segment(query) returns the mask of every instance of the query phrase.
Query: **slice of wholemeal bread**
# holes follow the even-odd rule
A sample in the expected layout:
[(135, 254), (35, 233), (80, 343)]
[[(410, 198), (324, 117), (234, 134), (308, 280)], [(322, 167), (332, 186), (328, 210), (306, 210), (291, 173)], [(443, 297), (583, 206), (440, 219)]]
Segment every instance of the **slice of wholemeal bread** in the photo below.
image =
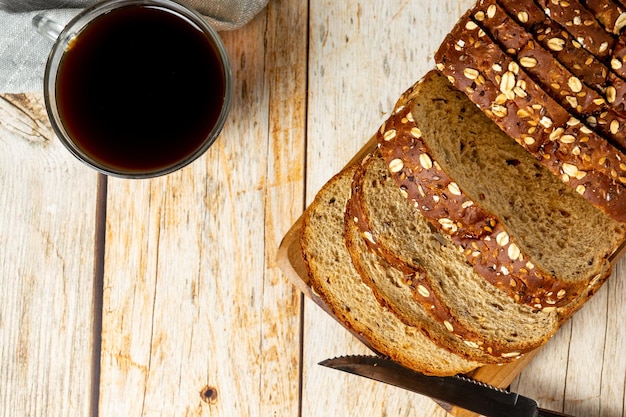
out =
[[(390, 264), (398, 269), (409, 267), (420, 274), (411, 295), (392, 293), (389, 289), (382, 295), (389, 305), (404, 309), (413, 302), (413, 309), (422, 307), (437, 321), (443, 325), (440, 331), (456, 336), (471, 349), (465, 349), (468, 355), (485, 352), (494, 356), (499, 356), (501, 361), (518, 357), (523, 353), (542, 345), (555, 333), (558, 327), (558, 318), (554, 307), (543, 311), (518, 303), (481, 277), (466, 260), (464, 254), (445, 232), (439, 233), (427, 218), (410, 204), (401, 192), (382, 158), (373, 155), (364, 162), (360, 175), (355, 175), (351, 202), (361, 207), (350, 214), (352, 220), (367, 243)], [(376, 289), (382, 294), (386, 288), (379, 284)]]
[(436, 53), (437, 67), (487, 115), (505, 132), (566, 184), (618, 221), (626, 222), (626, 172), (625, 155), (566, 111), (562, 106), (553, 100), (496, 45), (488, 40), (484, 32), (475, 26), (469, 27), (457, 25), (449, 35)]
[[(454, 179), (460, 191), (485, 210), (496, 215), (506, 228), (520, 250), (539, 269), (551, 272), (554, 279), (567, 285), (587, 285), (597, 276), (610, 268), (608, 260), (626, 237), (626, 227), (586, 202), (583, 198), (552, 175), (484, 115), (464, 94), (459, 91), (440, 73), (432, 70), (409, 92), (413, 99), (411, 115), (419, 130), (419, 135), (445, 174)], [(420, 191), (412, 180), (416, 175), (413, 169), (421, 167), (419, 149), (410, 145), (415, 141), (411, 137), (394, 135), (393, 141), (385, 141), (385, 128), (378, 139), (387, 164), (398, 158), (404, 161), (403, 169), (394, 176), (401, 187), (405, 189), (410, 200), (419, 204)], [(562, 304), (561, 314), (567, 316), (571, 307)], [(501, 279), (507, 280), (508, 275), (502, 274)], [(385, 147), (396, 152), (386, 151)]]
[[(587, 284), (584, 280), (569, 282), (556, 278), (553, 273), (536, 266), (517, 239), (495, 214), (485, 209), (463, 191), (463, 183), (458, 183), (443, 170), (426, 143), (418, 123), (413, 116), (412, 109), (415, 103), (419, 103), (420, 97), (416, 96), (405, 105), (397, 108), (378, 133), (380, 150), (392, 174), (401, 187), (401, 191), (415, 208), (436, 227), (447, 233), (461, 249), (467, 261), (489, 282), (518, 302), (542, 310), (553, 310), (568, 304), (582, 293)], [(430, 88), (430, 84), (427, 77), (424, 88)], [(525, 151), (511, 143), (521, 154)], [(415, 92), (419, 93), (421, 86), (417, 86)]]
[(467, 372), (478, 367), (479, 363), (466, 360), (436, 345), (417, 328), (406, 326), (391, 312), (380, 305), (369, 287), (363, 283), (359, 274), (354, 268), (344, 240), (344, 212), (346, 203), (350, 195), (350, 185), (356, 166), (351, 166), (338, 174), (325, 185), (305, 212), (302, 223), (301, 246), (304, 261), (308, 269), (311, 287), (324, 301), (342, 323), (364, 337), (374, 349), (403, 365), (426, 374), (451, 375)]

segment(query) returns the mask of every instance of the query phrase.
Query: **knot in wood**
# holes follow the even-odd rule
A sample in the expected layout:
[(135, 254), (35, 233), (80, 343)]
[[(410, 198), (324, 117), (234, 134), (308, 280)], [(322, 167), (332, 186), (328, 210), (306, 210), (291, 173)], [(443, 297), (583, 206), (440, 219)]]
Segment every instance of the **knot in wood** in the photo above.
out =
[(201, 400), (210, 405), (217, 403), (218, 395), (218, 391), (216, 387), (211, 386), (207, 385), (200, 392)]

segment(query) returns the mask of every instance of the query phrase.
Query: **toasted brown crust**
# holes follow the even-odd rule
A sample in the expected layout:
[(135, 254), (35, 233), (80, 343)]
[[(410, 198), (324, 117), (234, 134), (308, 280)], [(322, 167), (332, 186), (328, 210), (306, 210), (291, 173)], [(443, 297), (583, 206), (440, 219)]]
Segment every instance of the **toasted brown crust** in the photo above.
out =
[(564, 28), (554, 21), (548, 18), (538, 6), (531, 0), (497, 0), (498, 4), (519, 24), (532, 34), (536, 41), (553, 54), (557, 59), (561, 63), (584, 83), (604, 96), (607, 102), (617, 111), (624, 112), (626, 105), (626, 90), (623, 86), (624, 80), (609, 66), (589, 52)]
[[(587, 122), (590, 127), (605, 137), (622, 152), (626, 151), (626, 114), (616, 111), (600, 93), (590, 87), (565, 67), (548, 51), (533, 39), (535, 38), (516, 22), (493, 0), (483, 0), (478, 3), (471, 18), (473, 22), (486, 32), (497, 43), (548, 93), (574, 116)], [(480, 13), (482, 18), (478, 21), (475, 16)]]
[(608, 57), (606, 62), (612, 69), (617, 74), (622, 78), (626, 77), (626, 66), (624, 65), (626, 60), (626, 35), (622, 32), (626, 24), (626, 14), (621, 6), (611, 0), (580, 0), (580, 7), (585, 8), (590, 12), (585, 15), (591, 15), (596, 19), (598, 24), (613, 38), (612, 52), (610, 57)]
[(626, 78), (626, 34), (622, 33), (619, 37), (615, 45), (614, 49), (613, 54), (609, 63), (613, 71), (622, 78)]
[(606, 31), (615, 35), (619, 35), (624, 27), (625, 21), (621, 19), (623, 11), (621, 7), (612, 0), (581, 0), (581, 4), (591, 12), (595, 18), (603, 27)]
[[(458, 24), (446, 38), (434, 57), (439, 69), (504, 131), (532, 154), (546, 167), (589, 201), (620, 222), (626, 222), (626, 194), (623, 183), (626, 179), (626, 157), (576, 118), (570, 116), (564, 108), (553, 100), (513, 61), (476, 26), (468, 28), (464, 25)], [(466, 22), (471, 11), (460, 21)]]
[(609, 60), (613, 53), (615, 39), (599, 24), (594, 15), (577, 0), (536, 0), (539, 5), (543, 8), (545, 14), (565, 28), (587, 50), (594, 55), (602, 60)]

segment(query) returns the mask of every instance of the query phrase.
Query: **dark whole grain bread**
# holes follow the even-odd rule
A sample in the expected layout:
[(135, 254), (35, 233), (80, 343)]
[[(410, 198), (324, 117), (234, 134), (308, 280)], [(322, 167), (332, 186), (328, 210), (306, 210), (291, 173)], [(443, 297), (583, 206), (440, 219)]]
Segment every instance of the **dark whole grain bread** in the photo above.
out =
[(344, 212), (346, 203), (350, 195), (350, 186), (356, 165), (345, 169), (334, 177), (321, 189), (303, 215), (300, 243), (305, 264), (308, 270), (311, 287), (325, 302), (343, 324), (365, 338), (374, 349), (403, 365), (425, 374), (450, 375), (467, 372), (478, 367), (480, 363), (467, 360), (438, 346), (422, 333), (421, 329), (405, 325), (390, 311), (379, 304), (369, 287), (363, 283), (360, 276), (353, 265), (344, 240)]
[(537, 6), (533, 0), (497, 0), (498, 4), (519, 24), (525, 28), (544, 48), (552, 53), (562, 64), (583, 81), (587, 85), (603, 95), (608, 103), (618, 111), (624, 111), (626, 103), (626, 88), (623, 76), (616, 71), (617, 64), (607, 65), (585, 49), (567, 30), (544, 14), (542, 10)]
[[(431, 71), (407, 93), (412, 99), (411, 112), (404, 127), (399, 128), (393, 123), (386, 122), (379, 134), (381, 152), (396, 180), (411, 202), (424, 212), (433, 213), (434, 204), (424, 199), (426, 186), (416, 181), (435, 176), (434, 188), (446, 194), (437, 198), (446, 201), (448, 217), (454, 216), (454, 226), (457, 231), (473, 220), (478, 224), (486, 216), (477, 207), (496, 216), (496, 220), (506, 228), (507, 243), (514, 239), (519, 252), (539, 270), (550, 271), (553, 280), (560, 281), (561, 289), (577, 287), (569, 296), (560, 297), (558, 304), (564, 317), (574, 306), (569, 304), (598, 275), (610, 268), (609, 257), (614, 253), (626, 236), (626, 227), (586, 202), (583, 198), (552, 175), (483, 114), (463, 93), (459, 91), (440, 73)], [(544, 302), (550, 291), (541, 292), (550, 286), (548, 278), (534, 286), (543, 306), (555, 304), (555, 300)], [(506, 283), (510, 283), (510, 264), (505, 273), (500, 273), (499, 279)], [(500, 267), (498, 262), (475, 263), (480, 270), (480, 265), (490, 266), (497, 271)], [(474, 236), (481, 231), (464, 230), (460, 237)], [(455, 186), (449, 189), (445, 181), (446, 176), (455, 180)], [(464, 245), (476, 249), (479, 240)], [(517, 275), (524, 272), (522, 264), (515, 270)], [(423, 174), (427, 170), (442, 171), (435, 174)], [(491, 233), (483, 231), (482, 240)], [(502, 242), (497, 236), (489, 239)], [(450, 208), (455, 200), (457, 209)], [(426, 154), (420, 143), (430, 152)], [(478, 252), (472, 255), (481, 258)]]
[(612, 0), (581, 0), (581, 4), (591, 12), (595, 18), (607, 32), (619, 36), (626, 24), (626, 16), (623, 16), (623, 8)]
[[(546, 49), (534, 39), (532, 35), (516, 22), (497, 4), (496, 0), (481, 0), (477, 4), (465, 24), (470, 25), (474, 24), (481, 28), (491, 40), (496, 43), (538, 84), (556, 101), (560, 103), (572, 115), (586, 122), (588, 126), (606, 138), (622, 152), (626, 152), (626, 114), (618, 111), (609, 104), (603, 95), (589, 86), (562, 64)], [(477, 20), (476, 15), (482, 16)]]
[(623, 78), (626, 77), (626, 34), (623, 30), (626, 25), (626, 14), (622, 6), (612, 0), (581, 0), (581, 4), (590, 11), (598, 22), (605, 30), (616, 38), (613, 49), (612, 55), (608, 64), (616, 74)]
[(361, 274), (368, 280), (375, 280), (374, 291), (380, 293), (386, 304), (402, 310), (404, 318), (412, 311), (423, 309), (440, 324), (438, 333), (449, 334), (459, 338), (467, 355), (482, 354), (474, 360), (484, 360), (484, 353), (498, 357), (500, 362), (518, 358), (522, 354), (542, 345), (557, 331), (559, 320), (555, 307), (540, 309), (520, 304), (479, 275), (456, 244), (446, 232), (437, 230), (439, 226), (432, 224), (422, 211), (415, 209), (401, 192), (382, 158), (374, 155), (363, 162), (360, 176), (355, 176), (351, 203), (357, 202), (361, 209), (348, 212), (346, 219), (356, 226), (360, 236), (385, 263), (399, 270), (407, 267), (419, 273), (416, 280), (408, 283), (415, 287), (397, 294), (391, 284), (371, 273), (380, 263), (376, 263), (376, 258), (371, 259), (368, 274)]
[(537, 4), (543, 8), (545, 14), (565, 28), (581, 44), (583, 48), (602, 60), (610, 60), (613, 52), (616, 41), (614, 37), (603, 28), (595, 18), (592, 12), (582, 5), (579, 0), (536, 0)]
[(545, 14), (565, 28), (584, 48), (611, 67), (614, 72), (623, 78), (626, 74), (624, 63), (626, 56), (626, 35), (622, 32), (626, 22), (626, 17), (623, 13), (621, 5), (609, 0), (537, 0), (538, 5), (544, 8)]
[[(567, 305), (583, 291), (587, 283), (583, 280), (569, 281), (560, 280), (550, 272), (537, 267), (500, 219), (479, 205), (464, 192), (459, 184), (448, 175), (433, 156), (412, 113), (413, 102), (419, 102), (419, 96), (405, 106), (398, 108), (385, 124), (379, 135), (379, 146), (392, 174), (400, 186), (401, 191), (415, 208), (435, 226), (448, 235), (461, 249), (467, 261), (489, 282), (518, 302), (542, 310), (552, 310)], [(511, 143), (516, 150), (522, 152), (515, 144)], [(421, 85), (414, 90), (419, 94)], [(442, 95), (441, 100), (450, 99)]]
[(566, 184), (618, 221), (626, 222), (626, 163), (625, 155), (570, 114), (556, 102), (496, 45), (488, 40), (484, 32), (477, 27), (469, 27), (457, 25), (446, 38), (436, 54), (437, 67), (487, 115), (505, 132)]

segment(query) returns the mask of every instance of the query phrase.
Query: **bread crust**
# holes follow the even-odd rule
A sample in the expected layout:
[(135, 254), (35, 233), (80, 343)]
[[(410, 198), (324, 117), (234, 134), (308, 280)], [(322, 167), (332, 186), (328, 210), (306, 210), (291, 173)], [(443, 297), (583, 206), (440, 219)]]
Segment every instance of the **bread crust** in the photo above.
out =
[(606, 32), (616, 35), (619, 35), (624, 27), (624, 23), (621, 19), (623, 11), (621, 7), (612, 0), (581, 0), (581, 4), (590, 11)]
[(626, 25), (626, 15), (622, 6), (611, 0), (582, 0), (581, 4), (588, 9), (594, 16), (600, 25), (610, 34), (616, 37), (611, 58), (607, 65), (611, 67), (614, 72), (622, 78), (626, 77), (626, 34), (622, 31)]
[(603, 95), (605, 99), (616, 111), (624, 112), (626, 104), (626, 88), (624, 80), (611, 66), (607, 65), (585, 49), (567, 30), (554, 21), (548, 18), (533, 0), (497, 0), (498, 4), (519, 24), (523, 27), (533, 36), (535, 40), (556, 57), (558, 61), (579, 78), (584, 83)]
[(599, 24), (594, 15), (577, 0), (536, 0), (538, 5), (543, 8), (545, 14), (565, 28), (584, 48), (601, 60), (610, 60), (615, 46), (616, 40)]
[(586, 285), (586, 281), (575, 284), (562, 282), (552, 275), (535, 266), (529, 256), (520, 249), (515, 238), (495, 215), (486, 211), (468, 197), (457, 183), (445, 173), (431, 155), (411, 114), (411, 102), (399, 109), (386, 123), (377, 136), (380, 150), (393, 176), (410, 203), (439, 230), (451, 236), (452, 240), (462, 249), (466, 259), (486, 280), (517, 302), (528, 305), (539, 310), (552, 311), (567, 304), (578, 296)]
[[(626, 180), (626, 157), (576, 118), (570, 116), (566, 110), (552, 99), (513, 61), (477, 27), (468, 28), (464, 25), (457, 25), (444, 41), (435, 56), (438, 68), (504, 131), (538, 159), (546, 167), (589, 201), (620, 222), (626, 222), (626, 190), (623, 184)], [(468, 21), (471, 11), (460, 21)]]
[[(478, 26), (495, 42), (554, 99), (558, 102), (574, 116), (584, 121), (594, 130), (605, 137), (622, 152), (626, 151), (626, 114), (617, 111), (609, 104), (604, 96), (589, 86), (558, 61), (552, 54), (536, 41), (532, 35), (516, 22), (499, 6), (495, 0), (481, 0), (476, 7), (475, 11), (466, 24), (472, 22)], [(477, 14), (481, 16), (480, 20), (476, 18)]]
[(626, 76), (626, 69), (623, 64), (626, 57), (626, 36), (622, 31), (626, 22), (626, 16), (622, 16), (623, 10), (618, 4), (608, 0), (569, 0), (565, 1), (551, 0), (538, 0), (538, 4), (545, 8), (545, 13), (565, 28), (587, 50), (611, 67), (613, 71), (622, 78)]

